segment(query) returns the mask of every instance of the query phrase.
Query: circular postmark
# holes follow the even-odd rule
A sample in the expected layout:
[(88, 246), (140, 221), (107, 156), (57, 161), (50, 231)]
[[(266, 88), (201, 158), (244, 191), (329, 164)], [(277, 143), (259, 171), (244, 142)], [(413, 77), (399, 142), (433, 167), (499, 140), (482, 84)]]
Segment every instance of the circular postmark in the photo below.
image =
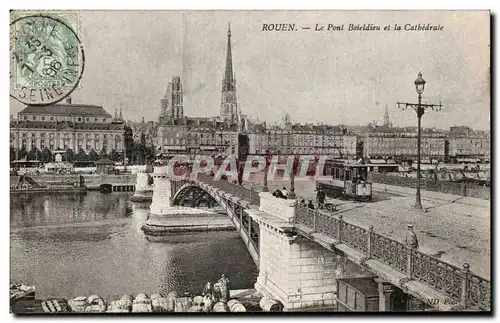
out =
[(70, 94), (78, 85), (84, 71), (84, 52), (78, 36), (70, 26), (56, 17), (44, 15), (32, 15), (16, 19), (10, 25), (10, 37), (11, 73), (10, 77), (11, 91), (10, 95), (21, 103), (33, 105), (48, 105), (60, 101)]

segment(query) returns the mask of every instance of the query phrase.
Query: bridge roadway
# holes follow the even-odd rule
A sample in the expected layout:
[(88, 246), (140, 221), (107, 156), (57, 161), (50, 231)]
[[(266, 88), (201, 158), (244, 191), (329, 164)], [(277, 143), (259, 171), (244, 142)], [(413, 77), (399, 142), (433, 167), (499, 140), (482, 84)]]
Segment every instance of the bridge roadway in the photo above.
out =
[[(260, 201), (255, 199), (255, 192), (242, 190), (241, 186), (223, 181), (214, 181), (210, 176), (200, 175), (193, 183), (198, 187), (202, 183), (221, 199), (229, 200), (231, 195), (242, 199), (251, 200), (254, 205), (260, 204), (258, 210), (251, 206), (244, 208), (244, 212), (259, 224), (260, 234), (255, 246), (260, 257), (259, 278), (256, 285), (285, 303), (288, 310), (310, 304), (321, 304), (317, 296), (331, 299), (336, 292), (337, 287), (332, 285), (336, 279), (340, 279), (338, 262), (334, 259), (346, 258), (351, 264), (358, 265), (361, 271), (352, 266), (349, 274), (366, 276), (366, 270), (378, 277), (380, 296), (380, 309), (390, 310), (387, 300), (383, 301), (386, 289), (379, 286), (389, 284), (422, 301), (426, 302), (438, 300), (436, 308), (440, 310), (486, 310), (490, 308), (490, 282), (472, 273), (467, 266), (454, 266), (433, 256), (445, 258), (446, 252), (450, 252), (449, 246), (444, 252), (427, 255), (432, 245), (424, 242), (432, 238), (432, 233), (422, 237), (422, 226), (432, 222), (418, 219), (418, 215), (409, 212), (411, 197), (392, 193), (377, 194), (374, 203), (358, 205), (354, 202), (339, 201), (339, 209), (335, 214), (313, 211), (295, 206), (286, 200), (276, 199), (268, 193), (260, 193)], [(404, 240), (403, 231), (395, 224), (388, 228), (377, 223), (391, 212), (395, 216), (407, 216), (399, 221), (403, 230), (408, 220), (416, 224), (421, 246), (417, 250), (398, 241)], [(304, 182), (296, 184), (298, 196), (311, 192), (311, 183)], [(426, 214), (430, 214), (443, 207), (434, 205)], [(281, 183), (270, 183), (270, 188), (288, 186)], [(308, 289), (298, 284), (310, 283), (317, 284)], [(304, 301), (309, 296), (316, 297), (312, 303)], [(366, 229), (366, 222), (378, 227)], [(294, 262), (297, 266), (298, 272), (292, 268)], [(314, 294), (304, 294), (305, 289)], [(300, 265), (312, 261), (312, 265)], [(302, 255), (307, 255), (307, 259), (301, 259)], [(362, 225), (355, 225), (356, 220)], [(294, 260), (294, 253), (298, 259)], [(292, 245), (298, 245), (298, 249)]]
[[(410, 223), (414, 225), (419, 241), (419, 250), (461, 268), (464, 263), (469, 263), (471, 271), (486, 279), (490, 280), (490, 252), (491, 248), (490, 233), (491, 226), (490, 217), (490, 204), (489, 200), (458, 196), (428, 191), (422, 191), (422, 202), (427, 211), (423, 212), (414, 209), (415, 189), (379, 184), (374, 184), (374, 194), (372, 202), (359, 202), (350, 200), (328, 199), (328, 202), (337, 206), (338, 214), (342, 214), (344, 220), (367, 229), (369, 225), (373, 225), (374, 231), (399, 241), (404, 241), (407, 232), (406, 225)], [(308, 181), (300, 180), (295, 182), (295, 191), (299, 199), (312, 199), (315, 203), (315, 180)], [(289, 182), (276, 180), (268, 183), (269, 192), (285, 187), (289, 188)], [(259, 178), (253, 178), (252, 182), (242, 183), (246, 187), (260, 192), (262, 184)]]

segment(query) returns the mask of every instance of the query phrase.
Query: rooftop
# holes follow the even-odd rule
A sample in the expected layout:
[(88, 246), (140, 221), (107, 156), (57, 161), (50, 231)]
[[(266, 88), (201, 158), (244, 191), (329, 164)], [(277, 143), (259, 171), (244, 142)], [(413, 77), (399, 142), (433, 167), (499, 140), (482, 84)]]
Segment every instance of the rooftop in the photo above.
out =
[(108, 123), (84, 123), (62, 122), (34, 121), (23, 121), (19, 122), (15, 121), (10, 121), (10, 128), (39, 129), (56, 129), (60, 130), (65, 128), (69, 128), (79, 130), (124, 130), (124, 124)]
[(45, 114), (50, 115), (73, 116), (96, 116), (109, 118), (113, 117), (101, 106), (81, 104), (54, 104), (56, 105), (39, 106), (29, 105), (19, 112), (21, 114)]

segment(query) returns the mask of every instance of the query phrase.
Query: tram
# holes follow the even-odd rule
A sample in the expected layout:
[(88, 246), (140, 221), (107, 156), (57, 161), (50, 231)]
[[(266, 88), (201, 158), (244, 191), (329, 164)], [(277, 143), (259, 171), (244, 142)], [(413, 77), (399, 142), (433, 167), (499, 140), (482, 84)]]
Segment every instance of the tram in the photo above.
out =
[(370, 166), (369, 164), (356, 163), (350, 164), (342, 162), (336, 162), (331, 164), (330, 169), (331, 179), (326, 181), (317, 181), (317, 189), (320, 188), (324, 189), (326, 194), (335, 197), (339, 195), (345, 198), (347, 198), (367, 201), (372, 199), (372, 186)]

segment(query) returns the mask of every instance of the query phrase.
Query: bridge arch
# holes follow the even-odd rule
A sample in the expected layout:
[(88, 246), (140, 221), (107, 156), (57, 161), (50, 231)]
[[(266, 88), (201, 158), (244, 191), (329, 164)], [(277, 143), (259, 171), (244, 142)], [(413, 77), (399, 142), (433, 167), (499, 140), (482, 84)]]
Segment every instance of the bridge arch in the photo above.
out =
[(183, 206), (196, 207), (205, 206), (211, 208), (219, 203), (207, 192), (201, 188), (197, 185), (187, 183), (179, 187), (171, 199), (171, 206)]

